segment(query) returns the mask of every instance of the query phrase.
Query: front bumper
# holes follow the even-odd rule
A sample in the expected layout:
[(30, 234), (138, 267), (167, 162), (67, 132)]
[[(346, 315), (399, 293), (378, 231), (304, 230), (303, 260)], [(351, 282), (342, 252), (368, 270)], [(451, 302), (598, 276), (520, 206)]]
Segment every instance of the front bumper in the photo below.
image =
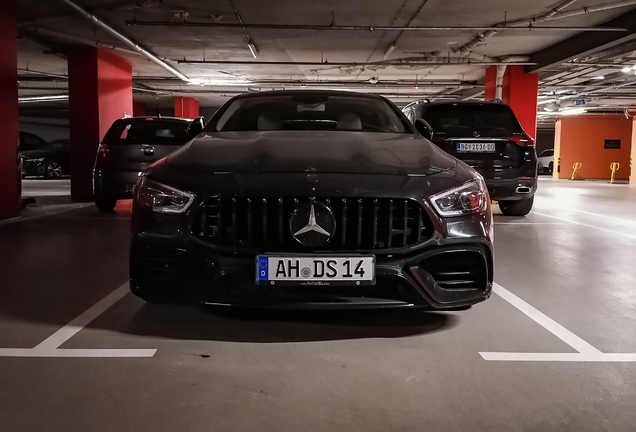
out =
[[(130, 256), (131, 290), (137, 295), (150, 301), (191, 301), (205, 304), (230, 306), (306, 309), (323, 309), (403, 307), (423, 307), (437, 309), (464, 307), (484, 301), (490, 296), (493, 279), (493, 263), (492, 244), (485, 238), (444, 238), (437, 234), (414, 250), (404, 253), (376, 254), (376, 284), (371, 286), (264, 286), (255, 284), (256, 255), (221, 254), (208, 244), (186, 233), (171, 235), (144, 232), (133, 237)], [(456, 288), (452, 285), (461, 277), (447, 275), (467, 273), (463, 278), (474, 278), (473, 286), (462, 285)], [(463, 233), (475, 228), (476, 221), (469, 221), (462, 227), (456, 226), (452, 228)]]
[(43, 161), (31, 161), (23, 160), (22, 165), (22, 176), (44, 176), (44, 166)]
[(139, 177), (139, 171), (101, 170), (97, 169), (93, 171), (93, 190), (95, 195), (104, 195), (120, 199), (131, 199), (134, 195), (134, 190)]

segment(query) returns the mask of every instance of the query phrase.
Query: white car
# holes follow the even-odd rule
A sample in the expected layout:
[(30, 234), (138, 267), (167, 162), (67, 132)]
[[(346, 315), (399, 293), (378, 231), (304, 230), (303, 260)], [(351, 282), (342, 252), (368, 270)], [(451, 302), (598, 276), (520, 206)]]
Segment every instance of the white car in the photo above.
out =
[(541, 152), (538, 156), (538, 173), (544, 173), (553, 174), (553, 169), (554, 161), (553, 163), (554, 155), (554, 149), (548, 149)]

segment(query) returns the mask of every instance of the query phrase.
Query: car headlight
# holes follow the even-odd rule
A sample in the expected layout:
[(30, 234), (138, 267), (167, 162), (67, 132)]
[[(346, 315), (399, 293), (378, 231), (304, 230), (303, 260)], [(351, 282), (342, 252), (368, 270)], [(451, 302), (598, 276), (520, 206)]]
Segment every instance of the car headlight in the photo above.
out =
[(24, 159), (25, 162), (30, 163), (38, 163), (42, 162), (45, 158), (43, 157), (39, 157), (41, 158), (28, 158)]
[(194, 195), (154, 181), (149, 179), (144, 175), (140, 180), (136, 199), (139, 205), (144, 208), (161, 213), (184, 213), (192, 203), (194, 199)]
[(478, 177), (473, 180), (471, 180), (458, 187), (437, 194), (430, 197), (430, 201), (438, 213), (444, 217), (449, 217), (460, 216), (483, 213), (487, 209), (489, 197), (485, 183), (481, 177)]

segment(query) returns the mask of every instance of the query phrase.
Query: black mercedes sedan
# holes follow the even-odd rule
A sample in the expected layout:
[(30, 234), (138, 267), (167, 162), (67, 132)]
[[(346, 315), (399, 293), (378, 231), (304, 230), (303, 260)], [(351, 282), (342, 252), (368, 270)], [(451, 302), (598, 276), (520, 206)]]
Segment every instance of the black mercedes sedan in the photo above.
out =
[(218, 110), (200, 135), (172, 154), (152, 165), (139, 179), (133, 204), (130, 265), (131, 291), (148, 301), (192, 301), (212, 305), (285, 308), (366, 308), (416, 306), (437, 309), (465, 307), (489, 298), (493, 281), (493, 226), (489, 195), (481, 175), (423, 138), (397, 107), (380, 96), (349, 92), (300, 90), (264, 92), (234, 97)]

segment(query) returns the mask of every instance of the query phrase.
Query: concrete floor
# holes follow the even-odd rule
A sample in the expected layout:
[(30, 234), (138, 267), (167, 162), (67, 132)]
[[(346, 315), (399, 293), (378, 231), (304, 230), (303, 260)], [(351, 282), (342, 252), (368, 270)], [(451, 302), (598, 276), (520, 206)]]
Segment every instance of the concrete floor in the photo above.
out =
[(441, 313), (385, 312), (311, 314), (261, 313), (255, 316), (229, 311), (210, 311), (187, 305), (150, 305), (126, 293), (129, 201), (122, 203), (114, 214), (101, 214), (92, 206), (0, 225), (0, 429), (8, 431), (208, 431), (212, 430), (297, 431), (382, 431), (403, 430), (456, 431), (636, 431), (636, 188), (599, 182), (568, 182), (542, 178), (534, 212), (526, 218), (496, 217), (496, 292), (489, 301), (462, 312)]

